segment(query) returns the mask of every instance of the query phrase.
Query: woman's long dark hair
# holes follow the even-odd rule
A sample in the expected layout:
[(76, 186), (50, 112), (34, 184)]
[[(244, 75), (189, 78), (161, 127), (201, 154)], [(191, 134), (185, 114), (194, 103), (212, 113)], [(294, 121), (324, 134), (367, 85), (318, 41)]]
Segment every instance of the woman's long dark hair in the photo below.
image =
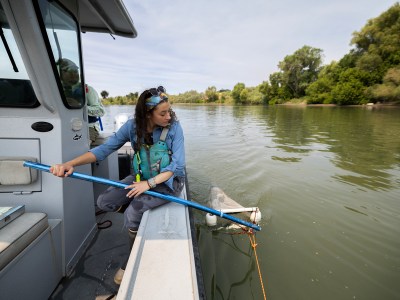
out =
[[(147, 99), (153, 96), (147, 89), (139, 96), (137, 104), (135, 108), (135, 114), (136, 134), (135, 151), (138, 151), (143, 143), (145, 136), (147, 132), (147, 128), (148, 116), (152, 114), (154, 110), (157, 106), (155, 106), (148, 110), (148, 106), (146, 106), (146, 99)], [(171, 118), (171, 125), (177, 119), (175, 113), (171, 108), (170, 112)], [(166, 102), (169, 100), (167, 99), (160, 102), (161, 103)]]

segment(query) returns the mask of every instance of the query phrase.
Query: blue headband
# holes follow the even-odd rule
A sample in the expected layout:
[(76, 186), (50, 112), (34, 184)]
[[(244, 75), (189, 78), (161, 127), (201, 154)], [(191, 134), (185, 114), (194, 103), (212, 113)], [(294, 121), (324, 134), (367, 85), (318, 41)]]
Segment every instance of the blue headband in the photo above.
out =
[(153, 96), (147, 99), (146, 101), (146, 105), (149, 106), (153, 106), (153, 107), (159, 104), (161, 101), (168, 100), (168, 98), (165, 93), (160, 93), (159, 96)]

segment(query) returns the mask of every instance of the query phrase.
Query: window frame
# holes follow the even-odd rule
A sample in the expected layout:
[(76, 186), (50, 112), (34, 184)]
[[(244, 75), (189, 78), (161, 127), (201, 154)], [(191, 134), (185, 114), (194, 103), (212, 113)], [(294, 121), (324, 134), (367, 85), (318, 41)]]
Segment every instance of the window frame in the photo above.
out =
[[(39, 25), (42, 35), (52, 67), (53, 71), (62, 100), (65, 107), (69, 109), (80, 109), (86, 105), (86, 101), (84, 85), (85, 80), (84, 79), (82, 52), (82, 47), (80, 29), (80, 24), (76, 18), (63, 4), (56, 0), (34, 0), (33, 4)], [(68, 101), (66, 96), (58, 68), (56, 62), (49, 38), (46, 27), (40, 7), (40, 2), (46, 2), (52, 4), (56, 4), (65, 14), (69, 16), (76, 26), (77, 42), (78, 50), (79, 66), (80, 83), (80, 87), (82, 91), (82, 95), (80, 105), (76, 106), (72, 106)]]

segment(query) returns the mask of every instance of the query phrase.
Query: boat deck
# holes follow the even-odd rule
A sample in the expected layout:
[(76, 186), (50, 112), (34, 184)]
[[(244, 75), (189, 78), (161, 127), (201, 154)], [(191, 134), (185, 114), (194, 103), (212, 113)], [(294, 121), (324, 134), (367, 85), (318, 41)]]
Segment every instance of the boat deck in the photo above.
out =
[[(123, 288), (115, 284), (113, 279), (116, 272), (129, 253), (128, 238), (126, 231), (123, 227), (123, 214), (112, 212), (97, 214), (96, 219), (99, 227), (107, 227), (98, 230), (89, 246), (73, 271), (69, 276), (64, 277), (49, 299), (78, 300), (94, 299), (104, 300), (111, 295), (118, 295), (118, 299), (150, 298), (155, 299), (205, 299), (204, 285), (201, 271), (199, 254), (196, 239), (189, 238), (194, 235), (194, 222), (189, 208), (175, 203), (169, 203), (153, 211), (149, 211), (144, 217), (150, 226), (146, 225), (139, 231), (136, 243), (133, 247), (127, 269), (134, 272), (126, 272), (127, 280), (122, 282)], [(166, 213), (173, 228), (179, 231), (160, 231), (156, 224), (165, 226), (155, 220), (160, 220), (160, 213)], [(186, 227), (189, 231), (187, 239), (183, 238)], [(176, 289), (176, 279), (181, 284), (180, 288)], [(179, 215), (188, 213), (187, 221), (184, 221), (185, 217)], [(160, 239), (160, 234), (169, 236), (165, 239)], [(156, 290), (152, 289), (153, 284), (159, 287)], [(151, 282), (145, 279), (151, 277)], [(146, 254), (142, 251), (146, 247)], [(154, 271), (158, 274), (155, 278)], [(187, 222), (185, 226), (182, 222)]]
[[(115, 294), (118, 292), (119, 286), (114, 283), (113, 278), (115, 273), (119, 268), (121, 263), (127, 256), (129, 252), (128, 239), (126, 232), (123, 228), (123, 214), (112, 212), (97, 215), (97, 223), (108, 221), (112, 221), (112, 225), (104, 229), (99, 229), (90, 245), (70, 276), (64, 278), (49, 299), (57, 299), (70, 300), (68, 299), (91, 300), (96, 299), (96, 296)], [(101, 226), (106, 226), (108, 222)]]

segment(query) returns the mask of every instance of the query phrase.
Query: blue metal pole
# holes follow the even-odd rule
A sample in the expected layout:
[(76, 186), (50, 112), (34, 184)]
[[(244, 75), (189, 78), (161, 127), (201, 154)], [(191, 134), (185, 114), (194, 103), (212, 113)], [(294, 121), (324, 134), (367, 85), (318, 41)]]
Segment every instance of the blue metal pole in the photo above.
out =
[[(259, 231), (261, 230), (261, 227), (255, 224), (248, 222), (244, 221), (240, 219), (211, 208), (201, 205), (197, 203), (169, 195), (166, 195), (149, 190), (144, 193), (146, 194), (161, 198), (165, 200), (177, 203), (195, 208), (229, 220), (231, 221)], [(84, 174), (82, 173), (74, 172), (67, 177), (103, 184), (123, 189), (130, 185), (120, 182), (116, 181)], [(38, 163), (27, 161), (23, 162), (23, 166), (40, 170), (46, 172), (50, 172), (50, 166)]]

